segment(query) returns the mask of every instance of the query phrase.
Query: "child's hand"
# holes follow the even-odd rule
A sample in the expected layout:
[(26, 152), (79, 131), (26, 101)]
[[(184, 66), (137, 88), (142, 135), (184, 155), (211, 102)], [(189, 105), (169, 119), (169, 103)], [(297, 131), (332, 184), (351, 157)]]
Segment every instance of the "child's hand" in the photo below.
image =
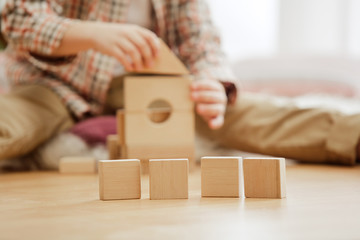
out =
[(208, 124), (211, 129), (218, 129), (223, 125), (224, 121), (224, 116), (227, 102), (227, 98), (224, 87), (223, 88), (222, 84), (216, 81), (212, 81), (199, 81), (191, 83), (191, 98), (196, 104), (196, 110), (199, 115), (203, 117), (203, 118)]
[(114, 57), (129, 71), (136, 70), (140, 70), (144, 67), (151, 67), (154, 59), (157, 55), (159, 50), (159, 41), (156, 35), (149, 30), (135, 25), (127, 24), (103, 23), (95, 23), (93, 30), (92, 28), (93, 34), (94, 48), (101, 53)]

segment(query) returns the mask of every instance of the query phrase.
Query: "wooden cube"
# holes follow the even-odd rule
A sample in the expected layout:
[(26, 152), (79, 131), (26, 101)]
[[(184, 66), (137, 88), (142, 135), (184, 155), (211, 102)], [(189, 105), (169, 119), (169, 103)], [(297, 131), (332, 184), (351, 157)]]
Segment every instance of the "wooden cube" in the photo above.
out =
[(149, 172), (150, 194), (150, 200), (163, 199), (188, 199), (188, 173), (189, 163), (188, 159), (151, 159), (149, 162)]
[(140, 164), (140, 160), (134, 159), (127, 159), (125, 160), (103, 160), (99, 161), (99, 194), (101, 200), (134, 199), (141, 199), (141, 187)]
[(113, 160), (121, 158), (121, 154), (120, 149), (121, 151), (121, 147), (119, 144), (118, 139), (118, 135), (108, 135), (107, 138), (107, 148), (109, 156), (109, 159)]
[(286, 184), (285, 173), (286, 175), (285, 158), (245, 158), (243, 161), (245, 197), (252, 198), (284, 198), (286, 195)]
[(59, 164), (59, 172), (62, 173), (95, 173), (96, 171), (96, 160), (92, 157), (81, 157), (75, 156), (73, 157), (64, 157), (60, 159)]
[(203, 157), (201, 160), (201, 193), (202, 197), (238, 197), (243, 194), (241, 194), (242, 178), (241, 169), (241, 165), (242, 157)]

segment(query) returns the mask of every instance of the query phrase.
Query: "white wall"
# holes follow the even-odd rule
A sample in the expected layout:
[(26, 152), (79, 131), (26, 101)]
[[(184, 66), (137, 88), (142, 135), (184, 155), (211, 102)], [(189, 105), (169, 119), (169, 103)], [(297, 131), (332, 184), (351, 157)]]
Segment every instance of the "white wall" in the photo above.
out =
[(324, 54), (329, 55), (342, 54), (345, 50), (345, 40), (346, 36), (344, 27), (345, 25), (346, 4), (343, 4), (348, 0), (280, 0), (279, 29), (279, 34), (278, 49), (280, 54), (297, 54), (306, 55), (311, 54), (322, 55)]
[(333, 56), (360, 57), (360, 0), (280, 0), (279, 19), (279, 28), (278, 49), (280, 54), (287, 55), (310, 55)]
[(347, 23), (348, 25), (347, 52), (349, 54), (352, 56), (360, 57), (360, 1), (358, 0), (350, 0), (348, 5), (349, 9)]
[(360, 58), (360, 0), (208, 0), (211, 8), (214, 21), (219, 28), (221, 32), (223, 40), (223, 48), (231, 60), (236, 59), (263, 58), (281, 55), (286, 56), (331, 56), (354, 57)]
[(270, 56), (276, 53), (278, 25), (277, 21), (278, 11), (278, 0), (208, 0), (215, 25), (218, 27), (222, 35), (223, 43), (223, 49), (230, 59), (239, 59)]
[[(263, 58), (279, 55), (319, 55), (323, 56), (332, 55), (338, 55), (355, 57), (360, 58), (360, 0), (207, 0), (210, 6), (214, 22), (218, 27), (222, 35), (224, 52), (229, 56), (230, 60), (238, 59)], [(0, 0), (0, 6), (5, 3), (5, 0)]]

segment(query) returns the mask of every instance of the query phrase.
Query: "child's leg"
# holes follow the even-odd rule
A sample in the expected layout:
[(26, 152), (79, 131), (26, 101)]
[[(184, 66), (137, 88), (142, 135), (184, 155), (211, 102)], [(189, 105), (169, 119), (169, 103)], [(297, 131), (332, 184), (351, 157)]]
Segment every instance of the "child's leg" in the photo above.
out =
[(355, 164), (356, 158), (356, 146), (358, 142), (360, 134), (360, 114), (347, 116), (334, 111), (318, 109), (299, 109), (291, 105), (280, 107), (263, 100), (258, 99), (250, 94), (242, 94), (234, 106), (229, 106), (225, 116), (225, 123), (223, 128), (212, 132), (200, 118), (197, 119), (197, 129), (199, 133), (208, 137), (224, 146), (246, 151), (286, 157), (300, 160), (308, 162), (320, 162), (337, 163), (350, 165)]
[(24, 155), (30, 152), (46, 140), (58, 133), (67, 129), (73, 125), (73, 121), (65, 106), (61, 102), (59, 98), (52, 92), (44, 87), (32, 85), (28, 86), (22, 86), (17, 88), (9, 94), (4, 95), (0, 95), (0, 159), (12, 158)]

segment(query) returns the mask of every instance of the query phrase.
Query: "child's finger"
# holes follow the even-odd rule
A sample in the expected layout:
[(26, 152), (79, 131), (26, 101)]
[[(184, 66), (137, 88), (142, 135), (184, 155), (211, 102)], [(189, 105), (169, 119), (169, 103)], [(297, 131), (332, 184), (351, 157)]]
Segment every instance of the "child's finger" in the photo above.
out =
[(224, 116), (222, 115), (220, 115), (215, 118), (210, 119), (208, 122), (208, 126), (212, 129), (218, 129), (222, 127), (224, 123)]
[(133, 69), (127, 58), (127, 57), (121, 49), (117, 48), (115, 48), (114, 51), (114, 56), (124, 67), (127, 71), (132, 71)]
[(200, 103), (226, 103), (227, 101), (226, 95), (222, 92), (216, 91), (209, 91), (206, 90), (202, 91), (195, 91), (191, 93), (191, 97), (193, 101)]
[(192, 82), (191, 87), (192, 90), (222, 90), (222, 86), (219, 82), (210, 80), (205, 80), (203, 81), (198, 81)]
[(153, 57), (157, 57), (160, 49), (160, 42), (157, 36), (152, 32), (148, 30), (141, 30), (140, 33), (146, 40), (151, 47), (152, 51)]
[(144, 65), (148, 67), (149, 67), (152, 65), (153, 57), (152, 51), (150, 46), (146, 40), (144, 39), (142, 35), (138, 34), (136, 32), (129, 37), (133, 44), (135, 44), (142, 57), (144, 61)]
[(132, 61), (134, 66), (135, 66), (135, 70), (141, 70), (143, 66), (142, 62), (142, 58), (140, 53), (136, 46), (127, 39), (123, 38), (119, 40), (119, 46), (122, 50), (124, 52), (128, 55), (129, 55)]
[(216, 117), (219, 115), (223, 115), (225, 112), (225, 106), (222, 104), (198, 104), (196, 110), (197, 108), (197, 113), (202, 116), (209, 117)]

